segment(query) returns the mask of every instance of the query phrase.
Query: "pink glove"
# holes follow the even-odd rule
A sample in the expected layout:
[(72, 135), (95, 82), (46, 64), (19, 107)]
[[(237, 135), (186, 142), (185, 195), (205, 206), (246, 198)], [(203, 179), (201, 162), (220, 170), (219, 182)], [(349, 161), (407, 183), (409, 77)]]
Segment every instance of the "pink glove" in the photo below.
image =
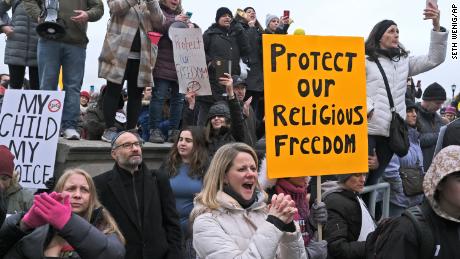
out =
[[(22, 221), (28, 228), (32, 229), (36, 228), (45, 224), (47, 224), (47, 221), (39, 215), (38, 215), (36, 211), (36, 207), (35, 202), (36, 204), (36, 198), (40, 195), (35, 195), (34, 198), (34, 202), (32, 206), (27, 213), (23, 216)], [(61, 197), (61, 195), (55, 192), (53, 192), (50, 194), (53, 198), (57, 196)]]
[[(37, 209), (35, 204), (35, 200), (34, 198), (34, 203), (27, 213), (23, 216), (22, 221), (29, 229), (33, 229), (43, 225), (47, 224), (47, 221), (43, 218), (37, 213)], [(39, 195), (34, 195), (37, 196)]]
[(44, 219), (56, 229), (61, 230), (69, 220), (71, 216), (72, 211), (70, 203), (70, 198), (67, 194), (63, 199), (63, 202), (61, 203), (56, 195), (49, 195), (46, 193), (41, 193), (39, 197), (36, 197), (36, 210), (37, 214), (44, 218)]

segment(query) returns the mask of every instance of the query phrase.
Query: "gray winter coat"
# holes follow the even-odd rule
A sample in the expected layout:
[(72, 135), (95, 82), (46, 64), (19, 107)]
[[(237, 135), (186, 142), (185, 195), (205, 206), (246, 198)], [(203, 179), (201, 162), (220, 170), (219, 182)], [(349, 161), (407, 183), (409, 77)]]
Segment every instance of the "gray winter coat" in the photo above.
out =
[[(79, 216), (73, 214), (62, 230), (58, 231), (59, 236), (66, 240), (75, 250), (78, 255), (74, 255), (70, 258), (113, 259), (123, 259), (125, 254), (125, 249), (123, 244), (118, 238), (116, 234), (105, 234), (92, 225), (87, 221)], [(44, 225), (34, 229), (33, 231), (25, 233), (18, 228), (17, 224), (21, 219), (22, 214), (16, 214), (6, 219), (5, 223), (0, 230), (0, 257), (9, 258), (39, 259), (44, 258), (44, 249), (48, 244), (50, 235), (52, 230), (49, 224)]]
[[(0, 0), (0, 17), (2, 18), (0, 22), (0, 28), (4, 26), (13, 26), (14, 33), (8, 37), (6, 41), (4, 64), (37, 67), (37, 48), (38, 36), (35, 30), (38, 22), (29, 17), (25, 9), (22, 0)], [(12, 9), (12, 19), (5, 15), (10, 8)]]

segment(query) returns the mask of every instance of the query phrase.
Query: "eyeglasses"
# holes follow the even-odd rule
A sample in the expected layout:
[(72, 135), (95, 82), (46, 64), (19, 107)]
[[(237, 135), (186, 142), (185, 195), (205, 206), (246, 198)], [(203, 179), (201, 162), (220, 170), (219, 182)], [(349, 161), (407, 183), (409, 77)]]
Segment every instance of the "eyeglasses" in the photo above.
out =
[(114, 147), (113, 150), (118, 149), (116, 148), (122, 147), (124, 149), (132, 149), (134, 147), (139, 148), (143, 146), (143, 143), (138, 141), (139, 142), (127, 143), (120, 144)]

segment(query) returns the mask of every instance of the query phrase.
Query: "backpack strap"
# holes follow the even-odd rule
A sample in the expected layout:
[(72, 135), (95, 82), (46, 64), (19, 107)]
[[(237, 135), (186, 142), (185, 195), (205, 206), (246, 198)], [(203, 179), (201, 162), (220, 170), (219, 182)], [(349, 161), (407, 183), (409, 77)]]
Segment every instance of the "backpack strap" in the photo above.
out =
[(405, 210), (404, 215), (408, 217), (414, 225), (416, 231), (418, 243), (419, 243), (421, 259), (428, 259), (433, 257), (435, 249), (435, 242), (433, 233), (432, 229), (425, 216), (424, 211), (421, 207), (421, 204), (416, 206), (412, 207)]

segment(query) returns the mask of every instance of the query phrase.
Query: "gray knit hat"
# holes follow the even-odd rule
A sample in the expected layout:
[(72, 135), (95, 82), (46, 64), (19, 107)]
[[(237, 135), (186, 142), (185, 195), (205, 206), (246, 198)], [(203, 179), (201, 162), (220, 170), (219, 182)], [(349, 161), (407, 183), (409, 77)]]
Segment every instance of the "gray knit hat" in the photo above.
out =
[(269, 25), (271, 21), (271, 20), (276, 19), (277, 19), (279, 18), (275, 15), (271, 14), (267, 14), (266, 17), (266, 27), (267, 29)]
[(339, 183), (344, 183), (352, 176), (354, 175), (352, 174), (338, 174), (340, 175), (336, 175), (337, 179)]

